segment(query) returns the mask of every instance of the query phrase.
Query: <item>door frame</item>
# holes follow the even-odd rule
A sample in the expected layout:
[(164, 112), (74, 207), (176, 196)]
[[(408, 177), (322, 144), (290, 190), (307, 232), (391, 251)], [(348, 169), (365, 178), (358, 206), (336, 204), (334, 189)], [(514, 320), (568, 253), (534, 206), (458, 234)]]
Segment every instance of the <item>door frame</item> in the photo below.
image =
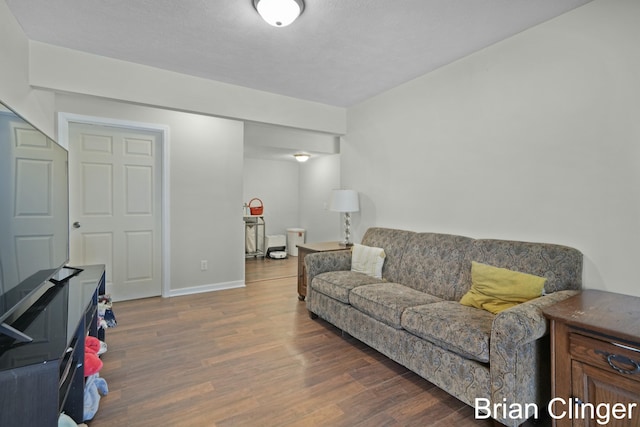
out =
[(170, 297), (170, 202), (170, 157), (169, 153), (170, 139), (169, 126), (158, 124), (91, 116), (62, 112), (58, 112), (58, 143), (69, 151), (69, 127), (71, 123), (88, 124), (103, 126), (108, 126), (132, 130), (160, 132), (161, 168), (161, 231), (162, 235), (161, 244), (162, 273), (161, 284), (161, 297)]

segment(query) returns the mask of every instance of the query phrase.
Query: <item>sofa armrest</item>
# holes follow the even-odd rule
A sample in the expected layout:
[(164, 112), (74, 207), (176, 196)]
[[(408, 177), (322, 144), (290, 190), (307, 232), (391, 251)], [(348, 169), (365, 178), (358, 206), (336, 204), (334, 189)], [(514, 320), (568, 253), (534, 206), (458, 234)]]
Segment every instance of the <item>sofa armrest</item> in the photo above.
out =
[(351, 268), (351, 251), (329, 251), (327, 252), (321, 252), (311, 253), (305, 256), (304, 260), (307, 276), (307, 285), (310, 286), (313, 279), (316, 276), (323, 273), (333, 271), (349, 271)]
[(557, 292), (539, 297), (516, 306), (497, 314), (493, 322), (491, 336), (492, 350), (505, 351), (511, 354), (517, 347), (533, 341), (540, 338), (548, 333), (548, 323), (542, 312), (542, 309), (577, 294), (579, 292), (567, 290)]
[[(549, 341), (539, 339), (548, 334), (548, 321), (542, 313), (542, 309), (577, 294), (580, 291), (566, 290), (546, 295), (523, 303), (499, 313), (493, 321), (490, 343), (491, 398), (493, 402), (520, 403), (536, 403), (540, 409), (544, 407), (549, 398), (550, 365)], [(508, 425), (515, 420), (502, 420)]]

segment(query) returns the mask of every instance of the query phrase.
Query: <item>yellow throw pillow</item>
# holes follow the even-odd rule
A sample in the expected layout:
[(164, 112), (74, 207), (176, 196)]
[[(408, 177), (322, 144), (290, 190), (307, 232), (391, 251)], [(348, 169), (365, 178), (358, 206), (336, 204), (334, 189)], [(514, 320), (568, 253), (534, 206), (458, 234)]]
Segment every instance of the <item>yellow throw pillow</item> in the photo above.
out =
[(471, 274), (472, 278), (472, 287), (460, 300), (461, 304), (486, 310), (496, 314), (504, 310), (524, 302), (541, 296), (546, 282), (546, 278), (479, 263), (472, 260)]
[(386, 255), (383, 248), (371, 247), (358, 244), (354, 244), (352, 248), (352, 258), (351, 271), (363, 273), (378, 278), (382, 278), (382, 269)]

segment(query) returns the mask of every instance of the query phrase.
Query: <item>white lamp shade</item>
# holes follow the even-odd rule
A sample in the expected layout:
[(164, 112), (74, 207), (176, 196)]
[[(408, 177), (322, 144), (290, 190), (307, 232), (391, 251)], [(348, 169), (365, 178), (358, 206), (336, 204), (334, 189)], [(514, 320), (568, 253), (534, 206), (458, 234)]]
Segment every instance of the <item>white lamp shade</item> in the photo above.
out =
[(332, 193), (329, 210), (339, 212), (355, 212), (359, 211), (359, 203), (358, 192), (354, 190), (333, 190)]
[(300, 14), (302, 12), (303, 4), (300, 0), (254, 0), (255, 7), (263, 19), (270, 25), (278, 27), (283, 27), (292, 23)]

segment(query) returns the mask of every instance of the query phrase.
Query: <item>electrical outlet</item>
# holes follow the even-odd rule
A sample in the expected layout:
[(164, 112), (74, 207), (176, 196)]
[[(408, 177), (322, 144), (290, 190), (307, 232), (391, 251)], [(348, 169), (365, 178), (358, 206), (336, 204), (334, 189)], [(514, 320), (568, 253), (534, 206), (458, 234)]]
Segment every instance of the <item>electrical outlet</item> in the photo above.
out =
[(208, 268), (208, 264), (207, 260), (201, 260), (201, 271), (206, 271)]

